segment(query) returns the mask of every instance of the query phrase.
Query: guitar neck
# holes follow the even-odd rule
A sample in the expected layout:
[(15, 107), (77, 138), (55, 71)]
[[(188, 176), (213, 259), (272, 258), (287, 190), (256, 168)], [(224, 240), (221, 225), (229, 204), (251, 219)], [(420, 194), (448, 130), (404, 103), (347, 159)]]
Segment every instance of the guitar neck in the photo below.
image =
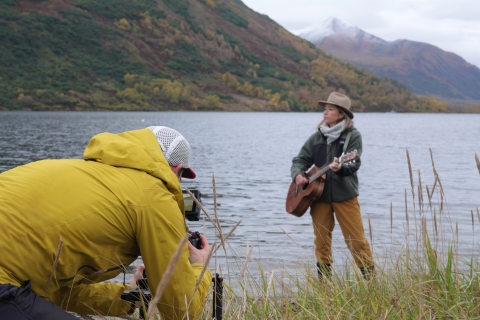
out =
[[(358, 154), (357, 150), (354, 150), (350, 152), (344, 155), (344, 154), (339, 158), (339, 162), (337, 162), (341, 165), (346, 162), (351, 161), (355, 161), (356, 157), (357, 159)], [(330, 165), (326, 165), (326, 166), (322, 168), (317, 172), (310, 177), (309, 179), (309, 183), (313, 182), (320, 177), (330, 170)]]
[(309, 184), (311, 183), (320, 177), (328, 171), (330, 170), (329, 165), (326, 166), (316, 173), (309, 178)]

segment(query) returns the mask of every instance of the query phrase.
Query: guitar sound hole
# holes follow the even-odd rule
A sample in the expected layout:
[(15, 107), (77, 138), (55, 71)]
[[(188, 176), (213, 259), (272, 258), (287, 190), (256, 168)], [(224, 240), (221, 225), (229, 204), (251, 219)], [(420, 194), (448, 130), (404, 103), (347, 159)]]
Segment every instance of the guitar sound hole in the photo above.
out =
[(307, 183), (302, 186), (302, 190), (306, 190), (308, 188), (309, 184)]

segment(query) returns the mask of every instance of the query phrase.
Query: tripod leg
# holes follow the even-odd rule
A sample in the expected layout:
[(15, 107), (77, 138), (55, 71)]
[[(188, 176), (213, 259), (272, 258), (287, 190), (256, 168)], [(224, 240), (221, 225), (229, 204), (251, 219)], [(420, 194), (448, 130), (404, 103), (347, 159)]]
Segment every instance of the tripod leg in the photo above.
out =
[(223, 306), (223, 278), (220, 277), (217, 273), (213, 279), (212, 278), (214, 289), (213, 294), (214, 294), (213, 298), (212, 319), (218, 320), (222, 320)]

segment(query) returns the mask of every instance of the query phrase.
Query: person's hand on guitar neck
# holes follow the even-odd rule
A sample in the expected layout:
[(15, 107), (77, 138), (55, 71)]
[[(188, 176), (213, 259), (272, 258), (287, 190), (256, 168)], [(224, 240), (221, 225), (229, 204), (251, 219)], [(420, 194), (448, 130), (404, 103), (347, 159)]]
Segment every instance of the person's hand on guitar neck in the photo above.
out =
[[(329, 163), (329, 168), (334, 172), (336, 172), (340, 170), (341, 169), (341, 165), (339, 161), (339, 158), (335, 157), (334, 156), (334, 160), (330, 165)], [(295, 179), (295, 183), (300, 186), (304, 186), (303, 185), (308, 183), (309, 181), (306, 177), (301, 174), (298, 174)]]
[(339, 161), (339, 158), (335, 157), (334, 156), (334, 160), (329, 166), (329, 168), (334, 172), (336, 172), (340, 170), (341, 169), (341, 165)]

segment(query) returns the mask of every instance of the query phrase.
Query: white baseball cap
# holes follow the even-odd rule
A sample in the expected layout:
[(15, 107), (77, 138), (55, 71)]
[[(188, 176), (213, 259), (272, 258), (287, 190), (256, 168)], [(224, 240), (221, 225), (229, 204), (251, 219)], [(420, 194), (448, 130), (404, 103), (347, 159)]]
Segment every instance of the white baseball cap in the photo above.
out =
[(195, 172), (191, 169), (189, 164), (190, 156), (190, 146), (187, 140), (177, 131), (168, 127), (162, 126), (150, 126), (149, 128), (155, 135), (160, 145), (164, 155), (170, 166), (176, 166), (181, 164), (183, 169), (182, 177), (190, 179), (194, 179), (196, 176)]

